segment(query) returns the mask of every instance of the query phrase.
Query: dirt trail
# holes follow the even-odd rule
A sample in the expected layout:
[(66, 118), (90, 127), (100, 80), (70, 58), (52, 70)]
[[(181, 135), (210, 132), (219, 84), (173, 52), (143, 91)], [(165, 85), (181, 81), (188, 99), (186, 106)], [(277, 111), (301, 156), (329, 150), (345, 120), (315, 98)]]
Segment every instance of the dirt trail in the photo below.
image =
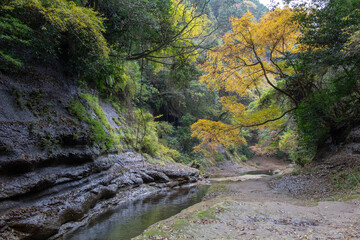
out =
[(276, 176), (271, 177), (262, 177), (258, 179), (241, 180), (236, 182), (230, 181), (214, 183), (209, 190), (211, 196), (212, 191), (216, 193), (216, 197), (202, 202), (193, 206), (170, 218), (152, 226), (142, 235), (135, 239), (233, 239), (354, 239), (360, 239), (360, 201), (356, 200), (345, 202), (328, 201), (324, 202), (315, 202), (308, 200), (297, 200), (286, 193), (277, 191), (269, 187), (269, 181)]
[(264, 157), (256, 156), (251, 159), (245, 162), (235, 164), (230, 161), (226, 161), (219, 163), (217, 167), (210, 168), (208, 172), (210, 176), (217, 177), (228, 177), (237, 176), (242, 174), (248, 171), (261, 170), (285, 170), (289, 164), (289, 162), (285, 162), (284, 160), (278, 159), (271, 157)]

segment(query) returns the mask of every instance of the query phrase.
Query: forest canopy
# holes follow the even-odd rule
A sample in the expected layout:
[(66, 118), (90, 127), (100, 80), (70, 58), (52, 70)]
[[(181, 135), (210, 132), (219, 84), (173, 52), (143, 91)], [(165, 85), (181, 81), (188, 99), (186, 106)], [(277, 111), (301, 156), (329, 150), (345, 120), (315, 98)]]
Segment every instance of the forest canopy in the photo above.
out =
[[(359, 93), (358, 58), (357, 53), (359, 18), (358, 19), (360, 1), (346, 1), (330, 0), (325, 5), (323, 1), (312, 1), (311, 5), (299, 4), (294, 8), (274, 9), (262, 16), (261, 21), (257, 21), (249, 12), (240, 18), (231, 19), (232, 26), (231, 31), (223, 36), (221, 45), (208, 52), (206, 60), (200, 67), (206, 73), (200, 78), (211, 90), (219, 92), (220, 99), (223, 109), (231, 114), (231, 119), (226, 122), (200, 120), (192, 125), (193, 135), (203, 140), (197, 149), (217, 150), (222, 146), (226, 147), (241, 142), (245, 142), (240, 130), (247, 127), (259, 127), (267, 129), (281, 129), (285, 130), (282, 145), (284, 150), (285, 139), (297, 139), (297, 148), (291, 147), (292, 160), (306, 159), (303, 154), (311, 156), (329, 137), (333, 143), (341, 141), (344, 136), (340, 133), (345, 132), (359, 121)], [(286, 129), (293, 129), (291, 138), (284, 136), (290, 132)]]
[[(223, 159), (225, 153), (240, 154), (243, 159), (251, 155), (247, 144), (251, 144), (254, 150), (283, 152), (293, 160), (305, 164), (326, 141), (341, 142), (347, 131), (359, 122), (360, 96), (359, 82), (360, 0), (331, 0), (327, 1), (313, 0), (305, 4), (287, 0), (291, 7), (268, 9), (257, 0), (74, 0), (6, 0), (0, 2), (0, 71), (11, 74), (38, 66), (61, 66), (66, 75), (76, 80), (79, 86), (96, 90), (100, 97), (109, 101), (117, 101), (130, 111), (135, 107), (133, 115), (151, 125), (153, 140), (157, 130), (164, 146), (180, 151), (184, 162), (188, 163), (200, 158)], [(152, 121), (159, 122), (157, 129)], [(148, 149), (152, 140), (147, 139)]]

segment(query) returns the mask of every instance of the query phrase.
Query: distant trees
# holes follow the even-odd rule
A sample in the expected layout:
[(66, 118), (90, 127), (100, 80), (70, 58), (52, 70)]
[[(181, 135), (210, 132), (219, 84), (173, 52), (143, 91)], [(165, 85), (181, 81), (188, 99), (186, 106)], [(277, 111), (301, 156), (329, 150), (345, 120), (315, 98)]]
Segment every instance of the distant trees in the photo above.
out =
[(219, 34), (227, 33), (231, 28), (231, 24), (229, 20), (230, 17), (240, 18), (247, 12), (251, 12), (258, 21), (265, 12), (269, 10), (257, 0), (245, 1), (247, 0), (209, 0), (209, 7), (208, 14), (213, 21), (219, 26)]

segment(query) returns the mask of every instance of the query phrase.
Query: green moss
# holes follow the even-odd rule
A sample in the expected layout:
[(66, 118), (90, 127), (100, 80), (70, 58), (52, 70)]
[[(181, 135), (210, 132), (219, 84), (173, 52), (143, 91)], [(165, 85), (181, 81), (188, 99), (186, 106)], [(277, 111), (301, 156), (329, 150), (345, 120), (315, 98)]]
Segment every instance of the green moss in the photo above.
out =
[(92, 109), (100, 120), (103, 125), (105, 126), (108, 131), (113, 131), (113, 130), (103, 110), (99, 104), (99, 102), (98, 97), (94, 96), (90, 94), (81, 94), (80, 97), (86, 100)]
[(123, 124), (119, 123), (121, 122), (119, 121), (114, 117), (111, 119), (114, 121), (117, 126), (121, 126)]
[(76, 116), (80, 121), (83, 121), (88, 122), (90, 117), (84, 106), (80, 101), (76, 100), (72, 100), (69, 105), (68, 109), (71, 114)]
[(127, 147), (127, 148), (132, 149), (130, 148), (135, 148), (136, 138), (134, 131), (135, 130), (129, 127), (126, 127), (122, 129), (124, 134), (120, 136), (121, 141), (125, 143)]
[(0, 45), (2, 49), (0, 49), (0, 69), (9, 72), (15, 72), (22, 68), (23, 64), (23, 56), (19, 53), (19, 49), (24, 48), (29, 48), (32, 29), (18, 19), (11, 16), (2, 12), (2, 16), (0, 18)]
[[(90, 94), (81, 94), (80, 96), (87, 101), (92, 110), (93, 110), (99, 119), (101, 123), (107, 130), (110, 136), (111, 140), (111, 145), (115, 147), (118, 151), (122, 151), (123, 149), (121, 142), (121, 137), (117, 131), (113, 128), (112, 127), (108, 120), (106, 115), (103, 110), (99, 104), (99, 98)], [(119, 126), (121, 125), (118, 121), (117, 123)]]
[(72, 100), (68, 108), (70, 113), (76, 116), (81, 121), (87, 122), (90, 126), (91, 132), (91, 139), (93, 143), (99, 144), (100, 147), (103, 152), (107, 149), (112, 149), (114, 145), (114, 143), (113, 139), (109, 137), (109, 136), (104, 129), (103, 125), (97, 121), (98, 120), (92, 118), (90, 113), (89, 113), (81, 102), (77, 100)]
[(107, 149), (111, 150), (112, 148), (113, 150), (114, 144), (113, 139), (110, 137), (104, 129), (102, 124), (100, 123), (95, 119), (90, 118), (89, 123), (91, 127), (92, 133), (92, 139), (95, 143), (99, 143), (101, 148), (103, 151)]
[(172, 228), (175, 230), (179, 230), (183, 229), (190, 224), (189, 223), (187, 220), (181, 219), (177, 219), (174, 221), (174, 225), (173, 223)]
[(166, 162), (172, 163), (177, 162), (179, 162), (179, 158), (181, 154), (176, 150), (172, 149), (169, 148), (159, 143), (158, 146), (157, 156), (159, 157)]
[(220, 183), (215, 183), (211, 185), (207, 192), (207, 194), (216, 193), (229, 192), (228, 188), (224, 184)]
[(217, 204), (216, 206), (212, 207), (207, 210), (196, 213), (194, 217), (196, 218), (205, 219), (217, 219), (217, 215), (224, 211), (224, 208), (220, 206)]
[(155, 236), (166, 236), (166, 234), (162, 231), (158, 229), (151, 229), (149, 230), (145, 232), (144, 231), (144, 236), (148, 237)]
[(244, 155), (240, 155), (240, 158), (242, 162), (246, 162), (248, 160), (246, 156)]
[(110, 132), (110, 135), (114, 143), (114, 146), (119, 152), (124, 150), (122, 145), (121, 142), (121, 137), (118, 133), (114, 132)]
[(13, 96), (14, 94), (16, 98), (15, 100), (20, 110), (22, 110), (26, 107), (36, 116), (46, 116), (51, 117), (50, 115), (50, 111), (49, 109), (51, 105), (51, 103), (45, 101), (46, 93), (44, 93), (42, 89), (36, 89), (30, 92), (25, 92), (14, 88), (12, 92)]
[(60, 141), (49, 132), (46, 132), (42, 134), (38, 134), (38, 139), (37, 144), (40, 148), (41, 150), (45, 150), (51, 153), (52, 152), (56, 150), (59, 146)]
[(198, 212), (196, 215), (196, 217), (203, 219), (216, 219), (216, 216), (212, 213), (208, 211), (200, 211), (202, 212)]

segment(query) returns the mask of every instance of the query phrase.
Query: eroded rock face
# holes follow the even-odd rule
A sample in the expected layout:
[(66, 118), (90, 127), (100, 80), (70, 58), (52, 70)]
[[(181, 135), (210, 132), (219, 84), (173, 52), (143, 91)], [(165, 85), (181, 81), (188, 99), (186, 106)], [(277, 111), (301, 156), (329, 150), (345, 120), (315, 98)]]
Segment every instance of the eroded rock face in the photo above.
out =
[[(54, 239), (61, 236), (71, 229), (71, 223), (75, 226), (87, 224), (86, 218), (90, 221), (94, 216), (102, 213), (120, 202), (139, 197), (143, 194), (194, 182), (199, 179), (199, 174), (196, 170), (173, 164), (163, 167), (149, 164), (139, 154), (130, 162), (125, 163), (121, 160), (130, 153), (125, 153), (116, 155), (99, 157), (96, 161), (79, 166), (63, 168), (50, 168), (41, 172), (32, 172), (28, 178), (21, 176), (19, 181), (7, 181), (15, 183), (11, 185), (4, 184), (9, 197), (11, 192), (19, 194), (9, 198), (4, 197), (1, 206), (0, 238), (15, 237), (21, 239), (45, 239), (55, 235)], [(25, 183), (26, 189), (21, 189), (21, 181)], [(57, 169), (56, 174), (48, 174), (49, 170), (55, 172)], [(66, 228), (61, 227), (67, 223)], [(37, 189), (45, 189), (40, 191)]]
[[(68, 80), (51, 72), (43, 70), (10, 77), (0, 75), (0, 235), (0, 239), (38, 239), (59, 238), (75, 227), (86, 224), (100, 214), (121, 202), (144, 194), (195, 182), (199, 179), (199, 171), (175, 164), (159, 166), (149, 164), (141, 155), (131, 152), (109, 155), (101, 155), (96, 145), (91, 144), (89, 135), (90, 131), (86, 123), (81, 123), (74, 116), (70, 115), (67, 109), (69, 102), (77, 96), (77, 88)], [(107, 106), (107, 112), (117, 113)]]

